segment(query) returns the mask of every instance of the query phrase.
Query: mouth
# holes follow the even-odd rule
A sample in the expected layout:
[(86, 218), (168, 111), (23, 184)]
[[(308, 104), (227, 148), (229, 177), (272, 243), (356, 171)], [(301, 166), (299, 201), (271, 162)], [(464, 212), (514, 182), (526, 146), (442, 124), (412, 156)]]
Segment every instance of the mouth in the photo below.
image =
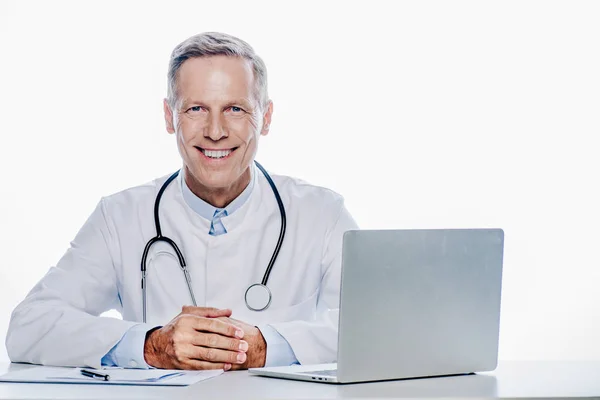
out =
[(224, 160), (230, 157), (238, 148), (238, 147), (227, 149), (207, 149), (196, 146), (195, 147), (206, 159), (213, 160)]

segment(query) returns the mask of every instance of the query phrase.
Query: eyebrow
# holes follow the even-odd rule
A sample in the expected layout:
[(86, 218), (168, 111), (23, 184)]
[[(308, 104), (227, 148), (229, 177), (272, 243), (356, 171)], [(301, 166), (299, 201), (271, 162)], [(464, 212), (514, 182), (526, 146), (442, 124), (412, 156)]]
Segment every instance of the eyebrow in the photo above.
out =
[[(225, 102), (223, 106), (228, 107), (235, 105), (241, 105), (247, 107), (245, 108), (250, 108), (251, 104), (245, 99), (235, 99)], [(188, 106), (191, 104), (196, 104), (209, 108), (205, 102), (192, 99), (187, 99), (182, 102), (183, 107), (184, 106)]]

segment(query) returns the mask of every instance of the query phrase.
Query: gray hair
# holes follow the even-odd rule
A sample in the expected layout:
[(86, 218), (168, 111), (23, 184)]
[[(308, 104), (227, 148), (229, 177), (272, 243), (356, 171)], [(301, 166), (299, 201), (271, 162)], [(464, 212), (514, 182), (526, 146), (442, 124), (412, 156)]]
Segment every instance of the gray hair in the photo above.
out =
[(224, 33), (214, 32), (205, 32), (191, 37), (179, 44), (172, 52), (169, 64), (168, 75), (167, 101), (171, 107), (175, 106), (178, 100), (177, 83), (177, 78), (178, 70), (185, 61), (191, 58), (221, 55), (236, 57), (242, 57), (248, 60), (252, 63), (256, 87), (257, 98), (260, 108), (264, 110), (268, 103), (267, 82), (267, 71), (266, 66), (261, 58), (255, 53), (253, 48), (246, 42), (236, 37)]

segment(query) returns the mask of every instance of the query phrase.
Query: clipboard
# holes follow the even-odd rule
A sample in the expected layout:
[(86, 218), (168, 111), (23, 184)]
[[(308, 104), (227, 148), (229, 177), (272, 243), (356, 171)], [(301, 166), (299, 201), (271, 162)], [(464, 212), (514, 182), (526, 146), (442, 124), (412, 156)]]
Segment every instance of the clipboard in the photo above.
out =
[[(49, 384), (91, 384), (114, 385), (167, 386), (187, 386), (223, 374), (223, 370), (192, 371), (152, 369), (148, 370), (140, 369), (131, 369), (109, 368), (94, 371), (111, 376), (109, 380), (101, 380), (82, 375), (81, 368), (35, 366), (9, 372), (0, 376), (0, 382), (42, 383)], [(88, 367), (83, 370), (90, 370)]]

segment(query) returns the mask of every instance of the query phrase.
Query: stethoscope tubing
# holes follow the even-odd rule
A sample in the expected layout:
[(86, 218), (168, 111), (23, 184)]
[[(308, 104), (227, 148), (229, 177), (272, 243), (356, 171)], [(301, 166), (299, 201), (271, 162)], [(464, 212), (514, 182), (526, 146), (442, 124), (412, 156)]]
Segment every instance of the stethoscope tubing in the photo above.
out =
[[(184, 256), (175, 242), (171, 239), (162, 235), (159, 213), (160, 203), (163, 194), (169, 185), (179, 174), (180, 170), (174, 173), (164, 182), (159, 191), (155, 200), (154, 209), (154, 219), (156, 232), (156, 236), (148, 241), (145, 247), (142, 255), (141, 264), (142, 280), (141, 278), (142, 300), (142, 306), (143, 322), (146, 323), (147, 319), (147, 269), (146, 264), (149, 251), (152, 245), (160, 241), (167, 243), (174, 249), (180, 265), (185, 277), (187, 285), (193, 305), (197, 306), (193, 289), (191, 285), (191, 279)], [(277, 202), (281, 218), (281, 223), (279, 235), (277, 243), (260, 285), (264, 286), (269, 296), (268, 303), (262, 308), (253, 308), (248, 304), (247, 291), (245, 297), (247, 307), (254, 311), (261, 311), (267, 308), (271, 302), (271, 293), (267, 286), (268, 280), (281, 248), (285, 235), (287, 222), (285, 208), (279, 193), (271, 177), (260, 163), (253, 161), (266, 178), (273, 192)], [(256, 285), (258, 284), (253, 284), (249, 288)]]
[(269, 263), (262, 280), (261, 284), (266, 287), (272, 269), (280, 251), (285, 236), (286, 230), (286, 225), (287, 225), (285, 208), (276, 186), (270, 176), (267, 172), (262, 166), (262, 165), (255, 161), (256, 166), (260, 169), (263, 174), (271, 187), (276, 199), (280, 212), (281, 222), (280, 231), (278, 239), (276, 246)]

